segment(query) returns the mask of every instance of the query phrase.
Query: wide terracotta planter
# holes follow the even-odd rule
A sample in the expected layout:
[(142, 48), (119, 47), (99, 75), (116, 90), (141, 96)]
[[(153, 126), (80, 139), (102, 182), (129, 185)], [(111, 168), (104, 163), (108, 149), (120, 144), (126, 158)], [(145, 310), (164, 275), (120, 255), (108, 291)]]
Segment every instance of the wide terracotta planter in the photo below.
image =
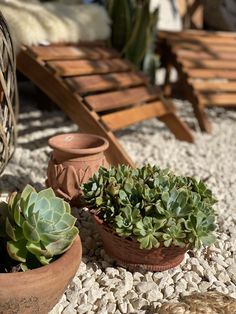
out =
[(7, 314), (11, 314), (15, 313), (22, 314), (47, 314), (55, 305), (59, 300), (70, 282), (75, 275), (81, 261), (82, 249), (80, 238), (78, 235), (71, 248), (62, 255), (59, 259), (48, 265), (32, 270), (24, 272), (12, 273), (0, 273), (0, 313)]
[(177, 266), (183, 261), (185, 252), (188, 251), (184, 248), (176, 247), (171, 247), (167, 248), (163, 246), (149, 250), (145, 249), (140, 249), (138, 242), (132, 239), (124, 238), (117, 235), (111, 228), (95, 215), (92, 215), (93, 219), (95, 220), (98, 231), (101, 236), (106, 253), (112, 257), (120, 263), (120, 264), (134, 268), (139, 268), (151, 271), (163, 271)]
[(93, 174), (99, 170), (99, 166), (108, 167), (108, 164), (104, 154), (109, 145), (108, 141), (102, 137), (90, 134), (73, 133), (69, 134), (63, 134), (55, 136), (49, 139), (48, 144), (53, 150), (49, 163), (47, 173), (47, 178), (46, 185), (52, 187), (56, 195), (63, 198), (72, 205), (81, 205), (81, 197), (82, 193), (80, 187), (81, 183), (86, 183)]

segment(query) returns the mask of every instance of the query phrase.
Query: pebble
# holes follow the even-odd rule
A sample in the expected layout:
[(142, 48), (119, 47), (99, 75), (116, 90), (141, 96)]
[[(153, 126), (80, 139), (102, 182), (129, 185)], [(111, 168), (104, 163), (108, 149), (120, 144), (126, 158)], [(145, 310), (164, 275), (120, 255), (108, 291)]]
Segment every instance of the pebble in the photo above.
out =
[(227, 268), (227, 271), (230, 277), (230, 278), (235, 285), (236, 283), (236, 263), (233, 264)]
[(148, 305), (148, 300), (147, 300), (143, 298), (139, 298), (137, 299), (131, 300), (131, 303), (134, 309), (136, 310), (140, 309), (144, 306)]
[(152, 290), (146, 293), (146, 299), (151, 302), (156, 301), (157, 301), (163, 298), (163, 294), (159, 291), (155, 289), (156, 290)]
[(156, 283), (154, 282), (143, 282), (139, 283), (137, 286), (136, 284), (136, 288), (137, 292), (142, 293), (140, 294), (145, 293), (146, 293), (153, 290), (158, 289), (158, 287)]
[(167, 299), (170, 297), (172, 297), (170, 296), (174, 293), (174, 289), (175, 290), (173, 286), (172, 285), (170, 286), (165, 287), (164, 292), (164, 298)]

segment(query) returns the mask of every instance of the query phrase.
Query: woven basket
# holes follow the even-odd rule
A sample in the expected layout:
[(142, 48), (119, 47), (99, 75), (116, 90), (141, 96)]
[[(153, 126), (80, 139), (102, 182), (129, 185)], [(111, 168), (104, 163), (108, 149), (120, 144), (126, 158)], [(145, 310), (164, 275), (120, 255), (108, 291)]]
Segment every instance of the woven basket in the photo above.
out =
[(165, 247), (162, 245), (158, 248), (154, 248), (150, 250), (144, 249), (140, 249), (139, 244), (137, 241), (124, 238), (119, 236), (105, 223), (97, 216), (93, 213), (92, 218), (95, 220), (97, 229), (101, 237), (103, 242), (104, 248), (107, 254), (111, 256), (122, 265), (130, 267), (134, 270), (135, 269), (144, 269), (150, 271), (163, 271), (168, 269), (173, 268), (180, 264), (184, 260), (184, 255), (187, 250), (186, 248), (176, 247), (173, 246), (169, 247)]
[(16, 79), (16, 72), (15, 59), (12, 41), (7, 24), (1, 13), (0, 14), (0, 174), (4, 170), (15, 149), (17, 136), (16, 129), (16, 122), (18, 111), (18, 97)]

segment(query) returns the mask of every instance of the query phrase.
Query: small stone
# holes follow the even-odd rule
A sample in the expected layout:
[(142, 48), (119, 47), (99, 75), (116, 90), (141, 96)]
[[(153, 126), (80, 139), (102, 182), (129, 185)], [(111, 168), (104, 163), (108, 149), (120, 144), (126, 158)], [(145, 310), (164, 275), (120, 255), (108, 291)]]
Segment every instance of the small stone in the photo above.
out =
[(158, 284), (162, 279), (164, 276), (163, 277), (163, 272), (157, 272), (153, 274), (153, 281)]
[(123, 284), (124, 282), (125, 290), (127, 291), (131, 290), (133, 287), (133, 276), (131, 272), (126, 272), (124, 276), (124, 278), (122, 282)]
[(47, 314), (61, 314), (64, 309), (64, 306), (60, 303), (59, 303), (54, 306), (54, 308)]
[(127, 313), (135, 313), (135, 311), (132, 305), (128, 300), (127, 302)]
[(192, 267), (192, 271), (196, 273), (200, 276), (203, 277), (204, 275), (204, 269), (201, 265), (197, 264), (199, 265), (193, 265)]
[(86, 279), (82, 282), (82, 287), (85, 288), (90, 289), (94, 283), (95, 282), (95, 278), (94, 277), (90, 277)]
[(115, 268), (111, 267), (107, 267), (105, 271), (109, 278), (113, 278), (119, 276), (119, 271)]
[(182, 272), (176, 274), (172, 277), (174, 282), (176, 283), (183, 277), (184, 273)]
[(82, 284), (80, 279), (78, 278), (80, 277), (75, 276), (73, 279), (72, 283), (76, 286), (78, 290), (82, 289)]
[(227, 268), (227, 271), (231, 279), (234, 283), (235, 285), (236, 283), (236, 263), (235, 263), (231, 265)]
[(104, 307), (105, 308), (108, 302), (107, 298), (100, 298), (102, 299), (97, 299), (95, 303), (94, 304), (98, 306), (99, 310)]
[(133, 275), (133, 280), (136, 281), (140, 282), (144, 276), (140, 273), (138, 272), (134, 272)]
[(72, 306), (73, 304), (74, 308), (77, 303), (78, 298), (79, 294), (79, 291), (77, 290), (72, 290), (68, 289), (66, 292), (67, 299)]
[(221, 272), (218, 276), (219, 281), (223, 282), (224, 283), (229, 283), (230, 282), (230, 278), (226, 271), (225, 270)]
[(87, 302), (87, 294), (86, 294), (84, 289), (81, 289), (79, 292), (77, 299), (77, 303), (78, 305), (82, 304), (86, 304)]
[(153, 281), (153, 273), (151, 272), (147, 272), (144, 276), (146, 281), (148, 282)]
[(123, 286), (119, 287), (120, 286), (117, 286), (117, 290), (114, 292), (114, 296), (116, 300), (119, 300), (123, 298), (127, 291), (125, 290)]
[(205, 275), (207, 279), (208, 279), (211, 284), (217, 281), (217, 278), (212, 274), (213, 273), (209, 271), (208, 274), (206, 271), (206, 275)]
[(146, 299), (142, 298), (140, 298), (136, 299), (131, 300), (131, 302), (130, 302), (135, 310), (139, 310), (140, 309), (144, 306), (148, 305), (148, 301)]
[(132, 290), (127, 293), (125, 298), (128, 300), (130, 300), (138, 297), (138, 294), (134, 291)]
[(158, 289), (158, 287), (156, 283), (154, 282), (142, 282), (136, 285), (136, 290), (141, 293), (146, 293), (152, 290)]
[(236, 299), (236, 292), (232, 293), (229, 294), (231, 297)]
[(82, 314), (87, 314), (92, 308), (92, 304), (83, 304), (79, 305), (77, 309), (77, 313)]
[(163, 294), (159, 291), (156, 289), (154, 290), (152, 290), (146, 293), (146, 299), (150, 302), (158, 301), (159, 300), (163, 298)]
[(212, 284), (211, 283), (206, 281), (202, 281), (199, 285), (199, 290), (202, 292), (207, 292), (209, 288), (210, 288)]
[(108, 314), (111, 314), (115, 312), (117, 306), (115, 305), (117, 304), (110, 302), (112, 303), (108, 303), (107, 306), (107, 310)]
[(62, 312), (62, 314), (76, 314), (77, 312), (75, 308), (74, 308), (72, 304), (69, 304)]
[(93, 288), (89, 290), (88, 293), (88, 302), (92, 304), (95, 303), (96, 300), (100, 298), (101, 298), (102, 294), (102, 290), (98, 288)]
[(127, 302), (125, 301), (123, 302), (118, 304), (118, 308), (122, 314), (127, 313)]
[(172, 286), (167, 286), (166, 288), (165, 286), (164, 293), (164, 298), (168, 298), (172, 295), (174, 294), (174, 287)]

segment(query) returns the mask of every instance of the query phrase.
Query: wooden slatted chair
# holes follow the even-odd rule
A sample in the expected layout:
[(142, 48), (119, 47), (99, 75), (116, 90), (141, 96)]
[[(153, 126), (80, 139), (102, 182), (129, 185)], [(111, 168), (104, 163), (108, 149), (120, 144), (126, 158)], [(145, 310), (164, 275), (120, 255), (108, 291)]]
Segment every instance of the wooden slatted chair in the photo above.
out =
[[(159, 52), (161, 53), (163, 64), (166, 69), (166, 74), (164, 88), (164, 93), (167, 97), (171, 95), (172, 85), (169, 80), (171, 67), (174, 67), (178, 73), (179, 82), (183, 90), (183, 94), (192, 104), (201, 129), (208, 132), (211, 132), (211, 125), (205, 113), (205, 107), (218, 106), (236, 106), (236, 33), (212, 32), (197, 29), (199, 30), (184, 30), (180, 32), (159, 32), (158, 35)], [(185, 6), (186, 1), (179, 0), (180, 10), (184, 19), (184, 25), (189, 27), (202, 28), (204, 1), (196, 0), (187, 0), (188, 7)], [(187, 8), (189, 14), (186, 13)]]
[(157, 117), (165, 123), (178, 139), (193, 142), (193, 138), (188, 128), (178, 117), (171, 103), (163, 98), (157, 87), (149, 85), (146, 77), (142, 74), (137, 72), (129, 62), (119, 57), (117, 52), (98, 44), (89, 45), (81, 44), (79, 45), (56, 45), (23, 47), (17, 58), (17, 68), (47, 95), (54, 102), (64, 111), (71, 120), (79, 125), (80, 131), (88, 133), (94, 133), (105, 137), (111, 142), (107, 157), (112, 164), (123, 163), (133, 165), (132, 161), (119, 142), (113, 132), (149, 118)]

